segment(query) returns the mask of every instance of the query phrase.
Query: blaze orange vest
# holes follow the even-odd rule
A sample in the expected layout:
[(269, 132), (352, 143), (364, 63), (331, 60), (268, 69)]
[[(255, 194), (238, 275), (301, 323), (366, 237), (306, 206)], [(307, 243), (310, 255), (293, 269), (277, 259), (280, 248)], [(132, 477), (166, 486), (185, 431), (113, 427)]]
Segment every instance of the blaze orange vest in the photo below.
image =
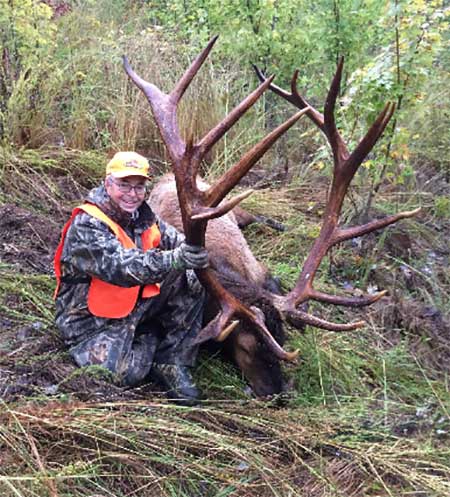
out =
[[(123, 318), (130, 314), (136, 304), (141, 286), (127, 287), (122, 287), (108, 283), (92, 276), (88, 294), (88, 309), (95, 316), (106, 318)], [(95, 205), (86, 203), (75, 208), (72, 212), (71, 217), (62, 230), (61, 240), (57, 248), (54, 259), (54, 268), (57, 281), (57, 285), (54, 296), (55, 300), (59, 290), (61, 281), (61, 256), (67, 231), (73, 220), (79, 213), (84, 212), (102, 221), (110, 228), (124, 248), (136, 248), (135, 244), (120, 226), (111, 219)], [(161, 235), (158, 228), (155, 224), (141, 234), (142, 246), (144, 251), (159, 246)], [(151, 284), (143, 286), (142, 298), (149, 298), (160, 294), (159, 284)]]

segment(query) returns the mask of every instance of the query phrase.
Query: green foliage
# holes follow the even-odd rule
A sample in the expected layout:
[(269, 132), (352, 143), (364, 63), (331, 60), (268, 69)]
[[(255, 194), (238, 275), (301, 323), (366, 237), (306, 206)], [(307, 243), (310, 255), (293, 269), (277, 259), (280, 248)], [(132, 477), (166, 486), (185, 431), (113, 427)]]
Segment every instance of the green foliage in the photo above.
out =
[[(0, 264), (0, 277), (2, 283), (0, 287), (0, 312), (9, 318), (20, 323), (26, 322), (33, 323), (40, 322), (39, 326), (47, 328), (53, 325), (54, 319), (51, 302), (51, 297), (54, 286), (54, 279), (46, 275), (32, 275), (22, 276), (18, 274), (6, 265)], [(12, 300), (15, 304), (20, 301), (20, 305), (11, 305)]]
[[(371, 186), (366, 202), (366, 212), (370, 209), (374, 190), (378, 191), (379, 187), (386, 179), (393, 184), (404, 185), (411, 189), (415, 186), (416, 171), (413, 163), (410, 149), (422, 132), (419, 126), (414, 128), (410, 126), (411, 120), (417, 118), (416, 114), (427, 112), (424, 99), (433, 74), (440, 75), (439, 80), (441, 85), (446, 77), (440, 70), (449, 46), (447, 33), (449, 22), (450, 9), (438, 1), (426, 2), (422, 0), (406, 1), (397, 0), (389, 3), (389, 7), (380, 21), (386, 36), (379, 39), (379, 48), (372, 58), (364, 65), (356, 69), (349, 78), (349, 90), (346, 96), (344, 110), (369, 127), (383, 106), (389, 100), (396, 102), (397, 110), (378, 151), (377, 167), (369, 170), (369, 179), (366, 174), (363, 181), (369, 181)], [(361, 132), (355, 121), (354, 130)]]
[[(121, 67), (120, 55), (127, 54), (136, 70), (167, 91), (211, 36), (221, 33), (209, 62), (186, 95), (179, 112), (180, 126), (184, 134), (202, 135), (256, 85), (250, 64), (255, 63), (268, 73), (277, 73), (277, 83), (286, 86), (294, 70), (300, 67), (299, 88), (308, 88), (307, 97), (320, 109), (338, 58), (345, 55), (346, 62), (337, 118), (344, 136), (353, 144), (389, 99), (396, 101), (400, 109), (394, 122), (396, 130), (387, 133), (387, 138), (374, 152), (370, 166), (360, 180), (375, 187), (385, 180), (414, 188), (416, 171), (412, 160), (423, 148), (416, 146), (419, 133), (430, 145), (426, 150), (445, 149), (445, 115), (448, 123), (448, 106), (435, 101), (423, 106), (428, 82), (437, 71), (436, 89), (446, 76), (448, 9), (436, 1), (321, 0), (312, 4), (304, 0), (252, 1), (232, 0), (159, 1), (131, 2), (123, 0), (94, 2), (86, 0), (71, 4), (72, 10), (61, 17), (51, 19), (51, 9), (44, 4), (28, 1), (6, 2), (0, 18), (6, 53), (16, 52), (14, 72), (2, 65), (4, 87), (2, 93), (3, 136), (14, 143), (34, 147), (53, 145), (85, 149), (138, 149), (153, 157), (160, 170), (164, 170), (167, 158), (147, 105), (127, 80)], [(213, 174), (218, 173), (269, 128), (292, 113), (273, 94), (267, 94), (213, 152), (210, 162), (215, 162)], [(330, 164), (330, 156), (321, 138), (302, 122), (302, 142), (311, 165)], [(282, 159), (298, 162), (299, 144), (289, 133), (273, 149)], [(422, 122), (431, 116), (441, 120), (440, 135), (423, 132)], [(448, 154), (441, 152), (434, 157), (447, 166)], [(417, 121), (415, 129), (407, 125)]]
[(447, 197), (442, 196), (438, 196), (434, 198), (434, 208), (435, 214), (437, 217), (444, 218), (449, 218), (450, 216), (450, 199)]
[(18, 105), (28, 107), (35, 105), (29, 94), (30, 90), (37, 81), (40, 72), (35, 70), (48, 55), (53, 43), (56, 30), (55, 24), (51, 22), (52, 10), (46, 4), (32, 0), (0, 0), (0, 42), (2, 61), (0, 65), (0, 140), (4, 139), (7, 123), (14, 114), (11, 110), (11, 103), (13, 108)]
[(195, 372), (196, 381), (203, 392), (207, 392), (208, 399), (214, 399), (214, 401), (223, 400), (238, 400), (249, 399), (245, 392), (246, 384), (244, 379), (238, 369), (231, 364), (224, 362), (217, 352), (216, 356), (209, 352), (200, 355), (199, 362)]
[[(297, 393), (292, 402), (297, 405), (315, 405), (319, 402), (330, 405), (352, 399), (374, 399), (400, 403), (405, 402), (414, 405), (420, 403), (424, 397), (430, 394), (430, 383), (419, 364), (411, 360), (411, 355), (404, 343), (386, 350), (378, 349), (370, 335), (374, 330), (344, 336), (327, 335), (310, 329), (304, 336), (293, 339), (292, 346), (301, 350), (301, 362), (293, 374), (296, 384)], [(440, 382), (432, 381), (436, 395), (447, 397), (447, 393)]]
[(110, 382), (115, 382), (119, 381), (111, 371), (104, 367), (99, 365), (90, 365), (88, 366), (80, 367), (73, 370), (73, 372), (62, 380), (58, 385), (58, 388), (69, 382), (79, 377), (89, 377), (100, 380), (104, 380)]
[(334, 64), (339, 56), (344, 55), (352, 57), (354, 53), (363, 54), (362, 47), (366, 47), (372, 31), (380, 31), (376, 21), (383, 11), (383, 4), (372, 0), (364, 1), (364, 9), (355, 0), (339, 1), (322, 0), (313, 4), (303, 0), (273, 0), (253, 1), (231, 0), (220, 1), (216, 0), (184, 2), (180, 0), (169, 3), (156, 1), (148, 2), (147, 16), (150, 22), (158, 25), (163, 29), (172, 31), (173, 35), (198, 46), (203, 46), (210, 37), (220, 33), (221, 45), (218, 49), (225, 59), (240, 54), (241, 59), (245, 64), (255, 63), (270, 73), (275, 71), (282, 81), (286, 81), (297, 67), (302, 67), (302, 82), (308, 80), (316, 90), (323, 81), (323, 75), (329, 77), (332, 73)]

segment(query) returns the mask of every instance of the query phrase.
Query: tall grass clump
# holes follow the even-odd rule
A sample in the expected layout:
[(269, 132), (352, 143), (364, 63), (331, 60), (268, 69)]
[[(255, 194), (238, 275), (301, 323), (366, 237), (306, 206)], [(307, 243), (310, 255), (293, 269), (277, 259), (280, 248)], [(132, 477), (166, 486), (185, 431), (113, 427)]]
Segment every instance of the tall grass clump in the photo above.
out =
[(95, 151), (76, 151), (68, 149), (48, 149), (44, 151), (38, 151), (31, 149), (18, 150), (8, 146), (2, 146), (0, 150), (0, 204), (9, 203), (28, 208), (37, 213), (53, 214), (50, 222), (61, 222), (75, 202), (79, 202), (86, 193), (87, 189), (92, 188), (103, 177), (106, 160), (105, 154)]

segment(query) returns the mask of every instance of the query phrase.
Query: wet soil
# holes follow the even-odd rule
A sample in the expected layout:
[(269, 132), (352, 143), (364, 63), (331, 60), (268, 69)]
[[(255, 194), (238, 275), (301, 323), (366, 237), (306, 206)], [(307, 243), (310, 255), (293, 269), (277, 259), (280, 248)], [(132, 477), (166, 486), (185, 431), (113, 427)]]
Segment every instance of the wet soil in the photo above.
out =
[(30, 211), (12, 204), (0, 205), (0, 261), (13, 266), (18, 272), (35, 271), (48, 274), (51, 270), (53, 254), (58, 242), (60, 234), (60, 223), (56, 220)]

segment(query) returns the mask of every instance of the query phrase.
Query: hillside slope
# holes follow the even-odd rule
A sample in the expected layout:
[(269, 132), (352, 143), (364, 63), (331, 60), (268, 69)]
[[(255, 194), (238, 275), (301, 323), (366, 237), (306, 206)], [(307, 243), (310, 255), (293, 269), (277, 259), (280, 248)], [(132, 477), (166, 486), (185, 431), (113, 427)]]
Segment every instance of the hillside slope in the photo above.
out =
[[(59, 150), (14, 152), (4, 148), (1, 182), (0, 227), (0, 490), (2, 496), (126, 496), (130, 495), (229, 496), (447, 496), (450, 490), (449, 416), (450, 400), (447, 381), (449, 350), (449, 319), (443, 311), (448, 290), (448, 248), (441, 244), (441, 233), (449, 228), (444, 220), (435, 220), (425, 213), (417, 222), (409, 220), (381, 237), (375, 235), (358, 246), (342, 246), (321, 270), (320, 284), (357, 292), (370, 285), (387, 288), (390, 296), (363, 315), (369, 324), (363, 331), (341, 335), (308, 330), (301, 336), (291, 331), (289, 346), (301, 348), (301, 361), (284, 369), (292, 388), (282, 403), (257, 401), (248, 397), (238, 371), (217, 357), (202, 356), (196, 375), (209, 400), (201, 407), (189, 409), (170, 405), (151, 383), (130, 391), (113, 385), (105, 372), (98, 368), (76, 369), (65, 351), (53, 323), (51, 258), (62, 226), (71, 209), (103, 174), (104, 157), (92, 153)], [(286, 184), (276, 190), (259, 190), (247, 207), (285, 221), (287, 232), (277, 233), (258, 225), (247, 232), (255, 250), (288, 287), (291, 283), (317, 229), (324, 197), (323, 178), (317, 177), (301, 184)], [(322, 307), (324, 315), (332, 311)]]

